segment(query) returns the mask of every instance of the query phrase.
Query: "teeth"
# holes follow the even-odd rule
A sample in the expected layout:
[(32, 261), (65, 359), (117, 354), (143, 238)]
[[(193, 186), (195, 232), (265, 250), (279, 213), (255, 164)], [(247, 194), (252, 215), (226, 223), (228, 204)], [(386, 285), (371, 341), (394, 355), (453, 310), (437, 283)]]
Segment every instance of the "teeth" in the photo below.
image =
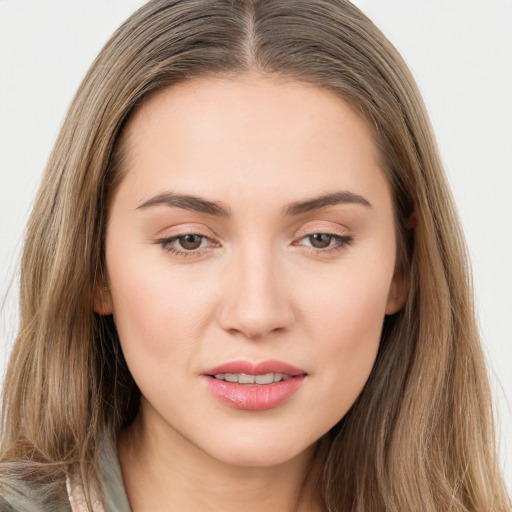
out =
[(255, 380), (256, 384), (269, 384), (274, 382), (274, 375), (272, 374), (266, 374), (264, 375), (259, 375), (255, 376)]
[(216, 374), (215, 378), (219, 380), (223, 380), (227, 382), (243, 384), (255, 384), (264, 385), (289, 379), (290, 376), (280, 373), (269, 373), (261, 375), (252, 375), (241, 373), (237, 374), (229, 373), (224, 374)]
[(240, 374), (238, 377), (238, 382), (241, 384), (254, 384), (255, 382), (255, 378), (257, 378), (253, 375)]

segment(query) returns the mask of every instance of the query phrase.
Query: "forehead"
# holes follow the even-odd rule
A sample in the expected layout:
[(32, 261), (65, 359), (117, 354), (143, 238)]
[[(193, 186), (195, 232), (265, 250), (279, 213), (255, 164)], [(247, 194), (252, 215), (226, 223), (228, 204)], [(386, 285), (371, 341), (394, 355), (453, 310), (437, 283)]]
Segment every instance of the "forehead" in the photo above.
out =
[[(233, 141), (256, 135), (270, 137), (284, 125), (288, 128), (281, 136), (289, 135), (289, 139), (309, 129), (316, 129), (318, 135), (323, 135), (317, 126), (332, 122), (339, 123), (339, 114), (343, 115), (345, 124), (350, 124), (351, 131), (356, 130), (360, 135), (373, 137), (373, 130), (360, 113), (345, 99), (330, 89), (313, 84), (275, 75), (270, 76), (249, 73), (235, 76), (216, 75), (185, 81), (149, 94), (131, 116), (123, 135), (129, 145), (133, 144), (133, 137), (138, 138), (144, 133), (152, 133), (163, 123), (172, 124), (188, 137), (195, 133), (202, 140), (205, 130), (210, 138), (221, 121), (226, 128), (230, 122), (238, 128), (244, 128)], [(193, 121), (194, 125), (190, 126), (187, 121)], [(193, 129), (186, 133), (188, 127)]]
[(385, 180), (371, 129), (366, 121), (349, 103), (330, 91), (311, 84), (273, 77), (244, 75), (236, 77), (212, 77), (192, 80), (161, 90), (147, 98), (133, 114), (123, 134), (124, 168), (129, 188), (141, 200), (149, 194), (161, 192), (168, 188), (208, 196), (214, 195), (239, 200), (259, 193), (267, 196), (267, 201), (278, 192), (289, 200), (299, 199), (305, 195), (328, 192), (334, 187), (340, 189), (355, 189), (362, 194), (376, 180)]

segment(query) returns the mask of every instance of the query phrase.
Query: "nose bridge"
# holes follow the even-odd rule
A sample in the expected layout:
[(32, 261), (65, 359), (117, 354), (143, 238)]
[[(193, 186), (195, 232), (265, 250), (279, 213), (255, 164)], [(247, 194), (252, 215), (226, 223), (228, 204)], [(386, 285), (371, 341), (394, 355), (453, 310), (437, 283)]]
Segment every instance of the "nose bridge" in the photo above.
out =
[(282, 271), (280, 258), (276, 254), (268, 240), (261, 242), (254, 238), (247, 241), (233, 254), (231, 280), (228, 292), (224, 298), (223, 310), (221, 316), (222, 327), (227, 331), (242, 333), (249, 338), (260, 338), (274, 332), (288, 328), (293, 320), (293, 312), (292, 307), (288, 300), (283, 280), (284, 276)]

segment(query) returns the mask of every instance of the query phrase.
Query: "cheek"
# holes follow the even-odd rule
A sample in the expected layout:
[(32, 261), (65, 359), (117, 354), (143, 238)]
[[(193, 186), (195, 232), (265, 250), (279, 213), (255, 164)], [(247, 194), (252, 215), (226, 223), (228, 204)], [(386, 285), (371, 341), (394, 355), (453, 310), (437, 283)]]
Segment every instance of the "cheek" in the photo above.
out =
[(348, 265), (335, 274), (324, 280), (324, 286), (318, 289), (318, 281), (316, 285), (318, 292), (303, 295), (307, 298), (307, 304), (303, 305), (302, 310), (308, 312), (308, 324), (312, 334), (315, 330), (323, 333), (326, 344), (330, 349), (343, 347), (349, 351), (357, 351), (368, 341), (370, 343), (379, 338), (384, 317), (392, 276), (393, 261), (388, 265), (376, 264), (372, 265), (367, 262), (363, 265)]
[(177, 269), (172, 270), (161, 254), (155, 251), (157, 258), (151, 259), (146, 254), (139, 257), (136, 251), (123, 251), (122, 255), (118, 254), (115, 246), (107, 255), (107, 268), (112, 296), (115, 322), (126, 357), (136, 356), (145, 357), (152, 357), (157, 360), (168, 352), (171, 345), (175, 354), (195, 343), (198, 343), (210, 318), (212, 298), (207, 283)]
[[(113, 313), (124, 357), (131, 373), (144, 396), (157, 400), (162, 400), (162, 390), (168, 389), (170, 381), (174, 393), (185, 396), (188, 391), (186, 378), (195, 366), (194, 355), (199, 352), (211, 315), (212, 308), (207, 286), (189, 275), (186, 280), (181, 271), (169, 271), (169, 266), (154, 260), (150, 264), (146, 255), (143, 265), (134, 254), (126, 251), (122, 259), (112, 251), (110, 260), (116, 264), (107, 266), (114, 308)], [(161, 410), (167, 410), (172, 405), (167, 402), (161, 404)]]
[[(388, 265), (377, 264), (351, 265), (340, 271), (334, 280), (325, 282), (330, 284), (323, 287), (322, 293), (309, 294), (307, 307), (302, 309), (309, 311), (306, 322), (309, 338), (315, 340), (314, 350), (316, 377), (321, 380), (323, 388), (330, 401), (331, 406), (327, 412), (329, 416), (326, 423), (335, 423), (340, 420), (352, 405), (362, 390), (372, 370), (378, 350), (380, 341), (390, 283), (392, 278), (393, 259), (391, 257)], [(318, 414), (326, 414), (325, 408), (320, 408)]]

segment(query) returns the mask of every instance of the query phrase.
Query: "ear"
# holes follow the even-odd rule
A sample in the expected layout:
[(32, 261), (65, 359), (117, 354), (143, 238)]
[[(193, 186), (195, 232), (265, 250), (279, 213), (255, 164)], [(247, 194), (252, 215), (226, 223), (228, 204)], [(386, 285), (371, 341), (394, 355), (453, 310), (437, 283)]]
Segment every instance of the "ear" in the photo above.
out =
[(94, 287), (93, 298), (93, 308), (96, 313), (103, 316), (110, 315), (113, 313), (113, 304), (110, 290), (103, 278), (99, 278), (96, 282)]
[[(386, 315), (393, 315), (402, 309), (407, 298), (410, 276), (410, 267), (408, 264), (404, 263), (407, 258), (404, 252), (405, 248), (402, 247), (402, 250), (398, 249), (398, 256), (392, 280), (390, 287), (385, 311)], [(412, 236), (417, 224), (417, 216), (414, 211), (407, 220), (405, 224), (406, 233), (405, 237)], [(406, 243), (405, 239), (402, 243)]]
[(404, 306), (407, 295), (407, 280), (405, 276), (405, 272), (401, 264), (396, 267), (390, 287), (385, 310), (386, 315), (392, 315), (396, 313)]

